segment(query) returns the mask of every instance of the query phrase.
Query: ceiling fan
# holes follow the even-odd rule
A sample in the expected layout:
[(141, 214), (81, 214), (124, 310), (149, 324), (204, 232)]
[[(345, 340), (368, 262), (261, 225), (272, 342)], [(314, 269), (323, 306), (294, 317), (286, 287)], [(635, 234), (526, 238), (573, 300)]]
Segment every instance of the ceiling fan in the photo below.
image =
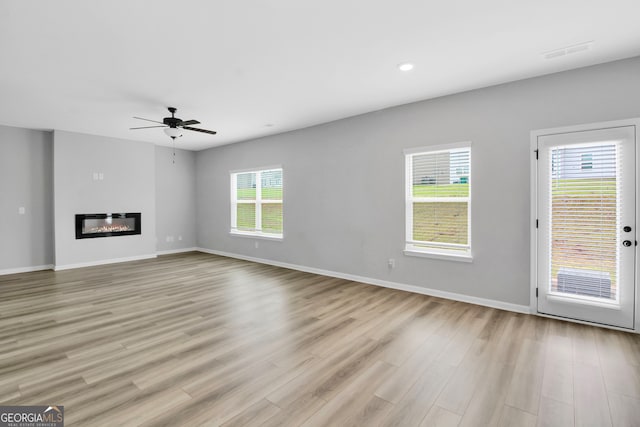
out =
[(196, 120), (188, 120), (184, 121), (174, 116), (177, 110), (175, 107), (168, 107), (168, 111), (171, 113), (171, 117), (165, 117), (162, 122), (139, 117), (134, 117), (132, 118), (161, 124), (158, 126), (150, 126), (129, 128), (132, 130), (154, 128), (165, 128), (164, 131), (168, 136), (175, 140), (175, 138), (182, 136), (182, 129), (205, 133), (214, 135), (218, 132), (209, 130), (191, 127), (201, 123)]

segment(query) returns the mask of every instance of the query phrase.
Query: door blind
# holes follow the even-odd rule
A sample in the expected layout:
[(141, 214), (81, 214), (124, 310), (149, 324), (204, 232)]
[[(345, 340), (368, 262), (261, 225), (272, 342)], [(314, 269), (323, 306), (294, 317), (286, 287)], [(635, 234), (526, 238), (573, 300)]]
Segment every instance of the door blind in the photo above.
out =
[(570, 296), (590, 297), (618, 301), (618, 231), (620, 227), (619, 166), (620, 151), (615, 141), (596, 144), (559, 146), (552, 148), (549, 156), (551, 175), (549, 196), (550, 216), (549, 224), (550, 228), (550, 292)]

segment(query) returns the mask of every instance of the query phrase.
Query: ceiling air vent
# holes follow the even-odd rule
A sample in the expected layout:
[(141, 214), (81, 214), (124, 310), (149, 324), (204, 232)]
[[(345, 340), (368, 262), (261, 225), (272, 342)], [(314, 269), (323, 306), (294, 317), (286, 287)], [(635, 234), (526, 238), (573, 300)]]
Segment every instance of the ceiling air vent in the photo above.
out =
[(546, 59), (551, 59), (560, 57), (576, 53), (587, 51), (591, 49), (594, 41), (589, 41), (583, 43), (577, 44), (554, 50), (543, 53), (543, 57)]

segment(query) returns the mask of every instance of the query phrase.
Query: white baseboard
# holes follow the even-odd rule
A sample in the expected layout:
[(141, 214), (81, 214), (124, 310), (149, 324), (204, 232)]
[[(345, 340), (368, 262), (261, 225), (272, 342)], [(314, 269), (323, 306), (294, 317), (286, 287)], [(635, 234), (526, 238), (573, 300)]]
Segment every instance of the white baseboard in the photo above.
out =
[(520, 305), (494, 300), (476, 297), (417, 286), (354, 275), (292, 264), (220, 251), (201, 248), (195, 248), (200, 252), (233, 258), (306, 272), (379, 286), (394, 289), (463, 302), (520, 313), (531, 314), (529, 305)]
[(45, 270), (50, 270), (54, 268), (54, 264), (49, 264), (47, 265), (33, 266), (27, 267), (7, 269), (0, 270), (0, 275), (5, 275), (22, 273), (38, 271)]
[(157, 251), (156, 254), (159, 255), (165, 255), (181, 253), (198, 251), (198, 248), (194, 247), (190, 247), (192, 248), (186, 248), (176, 249)]
[(80, 263), (71, 264), (63, 265), (56, 265), (52, 268), (56, 271), (87, 267), (94, 266), (117, 263), (133, 261), (148, 259), (156, 258), (157, 256), (154, 252), (154, 254), (145, 255), (102, 260)]

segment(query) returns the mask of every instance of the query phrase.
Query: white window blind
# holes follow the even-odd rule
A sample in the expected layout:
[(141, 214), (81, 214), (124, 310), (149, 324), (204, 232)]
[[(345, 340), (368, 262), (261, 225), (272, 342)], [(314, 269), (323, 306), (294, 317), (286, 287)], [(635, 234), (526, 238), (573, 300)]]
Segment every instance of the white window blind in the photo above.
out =
[(283, 234), (283, 170), (279, 168), (231, 173), (231, 233), (262, 236), (281, 238)]
[(470, 229), (471, 151), (469, 142), (431, 149), (415, 150), (406, 153), (406, 167), (407, 171), (406, 186), (406, 226), (407, 230), (406, 250), (438, 254), (448, 254), (460, 256), (471, 256)]
[(612, 300), (617, 300), (618, 254), (619, 246), (617, 239), (617, 231), (620, 227), (619, 178), (621, 171), (619, 167), (619, 151), (615, 142), (596, 145), (591, 144), (583, 145), (558, 146), (550, 150), (551, 174), (549, 200), (550, 253), (550, 292)]

